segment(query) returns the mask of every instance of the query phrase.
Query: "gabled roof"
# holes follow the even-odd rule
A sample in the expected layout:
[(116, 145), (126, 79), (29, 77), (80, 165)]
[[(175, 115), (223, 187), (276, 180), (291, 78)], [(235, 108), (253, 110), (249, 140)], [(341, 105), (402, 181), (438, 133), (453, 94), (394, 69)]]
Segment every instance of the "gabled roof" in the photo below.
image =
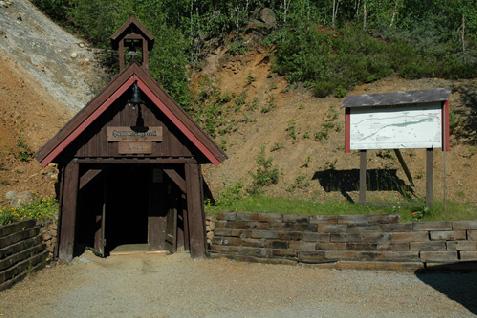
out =
[(149, 43), (149, 50), (151, 50), (153, 46), (154, 42), (154, 37), (144, 26), (138, 19), (131, 15), (126, 22), (110, 37), (113, 49), (118, 49), (119, 42), (126, 34), (130, 32), (141, 33)]
[(40, 149), (36, 155), (36, 159), (44, 165), (54, 162), (67, 147), (84, 132), (86, 128), (90, 125), (136, 82), (140, 89), (160, 110), (211, 163), (218, 164), (227, 158), (226, 154), (221, 150), (209, 136), (198, 127), (195, 123), (184, 111), (150, 76), (144, 69), (134, 63), (114, 78), (104, 90), (92, 100), (79, 112), (51, 139)]
[(386, 106), (400, 105), (405, 104), (415, 104), (444, 101), (448, 99), (451, 92), (449, 89), (441, 88), (436, 88), (436, 89), (413, 91), (403, 91), (381, 94), (373, 94), (357, 96), (348, 96), (343, 102), (343, 107), (347, 108), (354, 107)]

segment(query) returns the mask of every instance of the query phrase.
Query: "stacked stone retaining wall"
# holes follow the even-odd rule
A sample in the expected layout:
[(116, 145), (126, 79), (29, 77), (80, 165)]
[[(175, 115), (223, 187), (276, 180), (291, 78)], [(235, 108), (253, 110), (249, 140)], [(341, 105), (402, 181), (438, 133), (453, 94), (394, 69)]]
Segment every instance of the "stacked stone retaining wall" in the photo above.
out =
[(267, 213), (231, 213), (220, 214), (207, 220), (207, 224), (209, 249), (211, 256), (223, 256), (234, 259), (259, 262), (297, 264), (295, 263), (320, 264), (324, 267), (345, 268), (414, 270), (452, 264), (462, 264), (468, 261), (477, 261), (477, 221), (433, 222), (399, 223), (399, 215), (387, 215), (315, 216), (302, 216)]
[(0, 291), (8, 288), (25, 277), (29, 272), (44, 268), (48, 256), (48, 252), (43, 241), (41, 233), (41, 226), (37, 224), (34, 220), (28, 220), (0, 227)]

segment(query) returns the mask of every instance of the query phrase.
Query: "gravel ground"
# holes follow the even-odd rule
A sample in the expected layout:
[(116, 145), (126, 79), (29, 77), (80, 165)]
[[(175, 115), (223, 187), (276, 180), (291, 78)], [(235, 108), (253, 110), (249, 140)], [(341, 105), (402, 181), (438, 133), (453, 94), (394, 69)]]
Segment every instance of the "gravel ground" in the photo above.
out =
[(90, 254), (86, 254), (74, 260), (72, 264), (56, 266), (32, 275), (11, 289), (0, 293), (0, 317), (335, 317), (474, 317), (477, 312), (477, 273), (430, 273), (424, 274), (366, 271), (340, 271), (297, 266), (257, 264), (237, 262), (226, 260), (192, 260), (186, 253), (178, 253), (169, 256), (148, 254), (112, 256), (106, 259), (97, 258)]

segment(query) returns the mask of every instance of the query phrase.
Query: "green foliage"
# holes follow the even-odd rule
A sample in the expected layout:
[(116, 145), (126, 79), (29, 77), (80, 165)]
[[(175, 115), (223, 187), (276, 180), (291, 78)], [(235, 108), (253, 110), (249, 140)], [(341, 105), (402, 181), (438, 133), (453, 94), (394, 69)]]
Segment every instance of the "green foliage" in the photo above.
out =
[[(307, 0), (285, 1), (255, 0), (246, 1), (228, 0), (221, 1), (157, 0), (34, 0), (33, 2), (57, 21), (79, 33), (97, 47), (109, 48), (109, 36), (131, 15), (136, 15), (155, 36), (156, 44), (151, 54), (151, 72), (163, 87), (188, 111), (193, 113), (199, 109), (193, 105), (188, 80), (188, 65), (196, 65), (206, 52), (207, 43), (224, 43), (231, 32), (235, 39), (227, 46), (230, 55), (244, 54), (248, 48), (241, 34), (242, 29), (252, 18), (256, 18), (258, 10), (265, 7), (272, 8), (277, 15), (278, 27), (262, 41), (264, 45), (274, 45), (273, 70), (287, 77), (291, 83), (302, 82), (313, 91), (317, 97), (335, 96), (344, 97), (349, 89), (359, 84), (374, 81), (392, 74), (398, 74), (407, 78), (430, 77), (459, 78), (469, 78), (477, 76), (477, 5), (475, 0), (394, 0), (381, 0), (341, 1), (335, 16), (331, 15), (333, 0)], [(264, 113), (274, 109), (270, 103), (260, 109)]]
[(53, 218), (58, 214), (59, 208), (57, 201), (53, 198), (42, 198), (44, 199), (39, 199), (29, 204), (19, 207), (20, 208), (6, 207), (0, 208), (0, 225), (2, 225), (22, 220), (31, 219), (39, 220), (41, 221)]
[(221, 206), (229, 206), (235, 202), (236, 202), (243, 198), (245, 194), (244, 193), (244, 189), (243, 185), (239, 182), (236, 183), (231, 185), (230, 186), (226, 187), (220, 192), (216, 201), (216, 205)]
[(295, 180), (293, 184), (292, 184), (286, 188), (286, 191), (291, 192), (293, 192), (298, 189), (299, 190), (304, 190), (308, 188), (310, 184), (309, 178), (308, 180), (307, 177), (303, 175), (299, 175)]
[(412, 212), (423, 206), (422, 202), (410, 201), (404, 201), (392, 203), (386, 202), (378, 202), (366, 205), (354, 204), (342, 201), (322, 201), (280, 197), (273, 197), (262, 195), (252, 195), (250, 196), (244, 196), (239, 199), (230, 201), (227, 205), (206, 206), (206, 211), (208, 214), (228, 211), (247, 212), (270, 212), (286, 214), (319, 215), (349, 215), (362, 214), (360, 215), (391, 213), (399, 214), (402, 222), (419, 221), (458, 220), (474, 220), (477, 216), (477, 210), (475, 205), (466, 203), (448, 202), (447, 211), (441, 202), (435, 202), (433, 207), (430, 211), (423, 214), (422, 218), (418, 219), (412, 216)]
[(277, 151), (283, 148), (283, 144), (276, 142), (278, 143), (274, 143), (271, 148), (270, 151), (271, 152)]
[(238, 55), (242, 55), (246, 53), (248, 49), (246, 45), (242, 39), (240, 38), (230, 44), (228, 48), (228, 53), (233, 56)]
[(265, 147), (262, 145), (259, 153), (256, 159), (257, 167), (256, 171), (252, 175), (253, 181), (251, 186), (246, 190), (250, 194), (255, 194), (260, 193), (263, 187), (271, 185), (278, 183), (280, 174), (279, 169), (273, 165), (273, 160), (270, 156), (268, 159), (265, 155)]
[(22, 136), (20, 136), (17, 141), (17, 146), (19, 150), (17, 154), (17, 158), (22, 162), (30, 162), (32, 159), (34, 154)]
[(260, 109), (260, 112), (263, 113), (267, 113), (271, 111), (276, 108), (276, 105), (274, 97), (270, 95), (271, 96), (268, 96), (266, 104)]
[(288, 137), (290, 137), (294, 143), (297, 139), (298, 133), (297, 131), (296, 122), (294, 121), (289, 121), (286, 130)]

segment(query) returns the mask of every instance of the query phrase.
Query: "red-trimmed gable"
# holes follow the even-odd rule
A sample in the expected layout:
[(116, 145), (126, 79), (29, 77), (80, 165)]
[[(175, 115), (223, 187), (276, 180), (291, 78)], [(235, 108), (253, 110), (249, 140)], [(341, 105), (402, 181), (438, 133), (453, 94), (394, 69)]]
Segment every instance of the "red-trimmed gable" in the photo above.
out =
[(69, 145), (80, 137), (90, 125), (98, 119), (110, 106), (136, 83), (139, 88), (160, 111), (194, 146), (210, 163), (217, 164), (221, 162), (227, 158), (225, 154), (206, 133), (201, 130), (190, 118), (157, 83), (150, 76), (145, 70), (136, 64), (132, 64), (115, 78), (110, 83), (99, 95), (92, 100), (75, 116), (50, 140), (37, 153), (36, 158), (43, 166), (56, 161)]

